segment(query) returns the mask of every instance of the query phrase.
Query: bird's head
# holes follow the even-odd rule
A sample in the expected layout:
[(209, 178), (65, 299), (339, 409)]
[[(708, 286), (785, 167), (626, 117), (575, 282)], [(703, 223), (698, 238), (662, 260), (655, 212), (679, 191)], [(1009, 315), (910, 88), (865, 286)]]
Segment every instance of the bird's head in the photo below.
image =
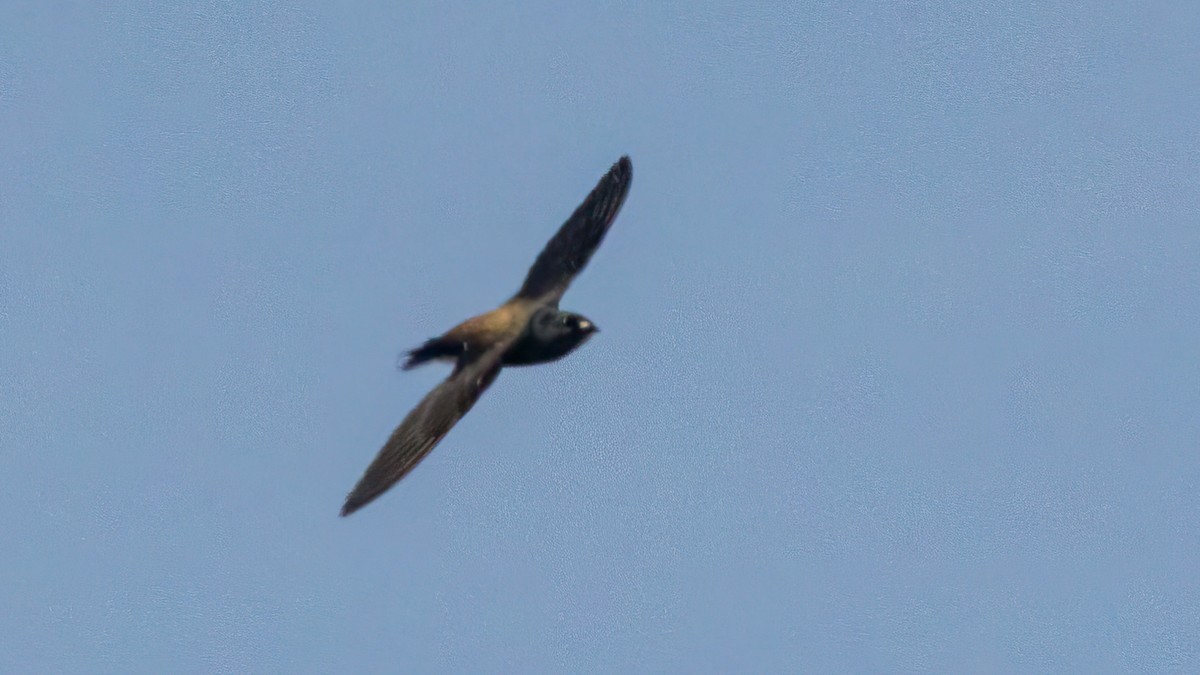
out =
[(536, 313), (530, 324), (529, 338), (532, 342), (530, 346), (537, 354), (531, 358), (537, 362), (553, 360), (565, 355), (580, 346), (599, 330), (592, 321), (578, 314), (559, 310), (553, 307), (546, 307)]
[(589, 319), (581, 315), (569, 312), (560, 312), (559, 319), (567, 330), (572, 334), (582, 339), (584, 339), (595, 333), (599, 332), (599, 328)]

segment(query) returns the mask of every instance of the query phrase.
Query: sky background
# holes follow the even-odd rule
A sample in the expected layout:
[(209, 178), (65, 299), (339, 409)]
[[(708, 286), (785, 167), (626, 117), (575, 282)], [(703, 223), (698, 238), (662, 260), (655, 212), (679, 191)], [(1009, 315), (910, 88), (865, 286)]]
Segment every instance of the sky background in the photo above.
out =
[[(1200, 12), (1199, 4), (1030, 2), (522, 3), (522, 9), (401, 3), (237, 2), (4, 3), (0, 8), (0, 616), (0, 672), (1197, 672), (1200, 667)], [(343, 499), (398, 421), (449, 369), (394, 370), (397, 353), (510, 296), (544, 243), (619, 155), (632, 155), (634, 188), (608, 239), (562, 303), (591, 317), (604, 331), (565, 361), (507, 372), (415, 472), (349, 520), (336, 517)]]

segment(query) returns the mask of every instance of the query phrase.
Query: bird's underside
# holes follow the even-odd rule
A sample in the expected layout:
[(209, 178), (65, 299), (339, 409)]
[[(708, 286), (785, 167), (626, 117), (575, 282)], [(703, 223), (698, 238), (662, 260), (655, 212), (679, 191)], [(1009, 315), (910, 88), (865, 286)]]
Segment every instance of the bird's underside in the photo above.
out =
[(450, 376), (427, 394), (396, 428), (345, 501), (341, 514), (346, 517), (383, 494), (416, 466), (472, 407), (505, 366), (523, 365), (557, 360), (579, 346), (598, 330), (583, 316), (558, 310), (558, 303), (574, 277), (584, 268), (603, 239), (624, 202), (631, 184), (632, 168), (628, 157), (619, 159), (538, 255), (517, 295), (493, 311), (469, 319), (408, 353), (402, 368), (408, 369), (432, 360), (454, 360), (455, 366)]

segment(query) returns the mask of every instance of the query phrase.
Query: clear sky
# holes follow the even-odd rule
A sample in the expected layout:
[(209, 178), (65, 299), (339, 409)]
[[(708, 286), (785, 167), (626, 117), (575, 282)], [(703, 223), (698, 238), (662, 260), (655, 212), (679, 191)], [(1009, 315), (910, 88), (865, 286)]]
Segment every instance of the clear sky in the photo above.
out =
[[(0, 638), (0, 672), (995, 672), (1200, 671), (1200, 3), (1016, 2), (522, 3), (522, 7), (266, 2), (0, 4)], [(545, 241), (622, 153), (633, 157), (634, 188), (607, 241), (563, 301), (604, 330), (576, 354), (551, 366), (507, 371), (417, 471), (349, 520), (336, 517), (342, 500), (397, 422), (449, 369), (394, 370), (397, 353), (510, 296)]]

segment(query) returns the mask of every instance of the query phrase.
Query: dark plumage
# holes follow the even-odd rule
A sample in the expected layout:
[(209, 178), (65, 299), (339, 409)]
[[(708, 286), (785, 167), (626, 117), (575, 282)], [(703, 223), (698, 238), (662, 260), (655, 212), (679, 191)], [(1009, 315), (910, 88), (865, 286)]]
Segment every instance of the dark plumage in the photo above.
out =
[(558, 360), (580, 346), (599, 330), (591, 321), (580, 315), (559, 310), (558, 303), (575, 276), (584, 268), (615, 219), (627, 195), (633, 174), (629, 157), (620, 158), (541, 251), (517, 294), (495, 310), (470, 318), (441, 335), (408, 352), (401, 367), (406, 370), (433, 360), (454, 360), (453, 373), (427, 395), (397, 427), (345, 501), (341, 514), (346, 517), (381, 495), (416, 466), (474, 404), (505, 366), (524, 366)]

